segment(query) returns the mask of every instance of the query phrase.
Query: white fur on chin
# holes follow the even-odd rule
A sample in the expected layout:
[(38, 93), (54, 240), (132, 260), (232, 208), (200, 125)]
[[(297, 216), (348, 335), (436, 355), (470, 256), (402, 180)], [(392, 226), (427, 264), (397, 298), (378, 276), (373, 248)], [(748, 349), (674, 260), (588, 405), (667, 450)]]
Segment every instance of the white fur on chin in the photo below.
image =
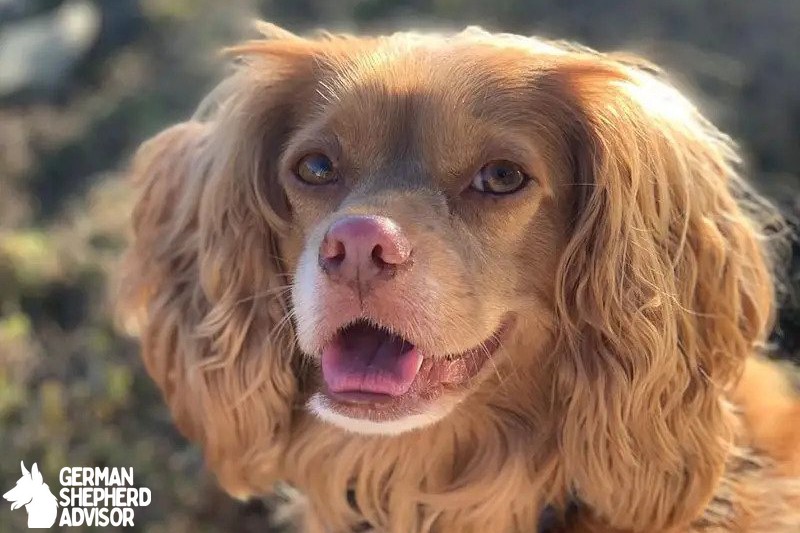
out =
[(322, 420), (326, 422), (351, 432), (368, 435), (397, 435), (434, 424), (446, 416), (451, 411), (453, 406), (437, 405), (430, 408), (427, 412), (414, 414), (395, 420), (380, 422), (358, 418), (352, 418), (337, 412), (328, 399), (322, 393), (314, 393), (308, 401), (307, 406), (309, 410)]

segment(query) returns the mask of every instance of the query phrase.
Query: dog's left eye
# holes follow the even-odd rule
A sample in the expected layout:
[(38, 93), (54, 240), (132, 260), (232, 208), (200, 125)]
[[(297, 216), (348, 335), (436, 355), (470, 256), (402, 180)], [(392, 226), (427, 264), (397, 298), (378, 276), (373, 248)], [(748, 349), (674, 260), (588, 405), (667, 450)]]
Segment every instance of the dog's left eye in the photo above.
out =
[(300, 180), (312, 185), (321, 185), (330, 183), (336, 180), (336, 175), (333, 162), (326, 155), (319, 153), (314, 153), (304, 156), (298, 163), (295, 172)]
[(530, 179), (518, 164), (504, 160), (497, 160), (487, 164), (472, 178), (471, 187), (478, 191), (498, 195), (511, 194), (523, 188)]

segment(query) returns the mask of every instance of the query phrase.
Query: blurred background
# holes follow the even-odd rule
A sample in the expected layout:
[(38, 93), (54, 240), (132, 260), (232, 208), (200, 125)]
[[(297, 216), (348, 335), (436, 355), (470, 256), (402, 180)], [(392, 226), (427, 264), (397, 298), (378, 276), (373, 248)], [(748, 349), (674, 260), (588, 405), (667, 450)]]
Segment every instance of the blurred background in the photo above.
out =
[[(360, 32), (415, 28), (457, 29), (476, 23), (493, 30), (571, 39), (603, 50), (620, 49), (637, 52), (661, 64), (717, 124), (741, 143), (755, 186), (775, 200), (791, 220), (800, 212), (800, 2), (793, 0), (411, 0), (0, 0), (0, 451), (0, 492), (11, 488), (19, 476), (19, 460), (36, 461), (55, 490), (61, 466), (133, 466), (136, 484), (152, 489), (153, 504), (136, 512), (137, 532), (265, 531), (270, 501), (237, 504), (219, 492), (203, 468), (200, 453), (176, 433), (154, 387), (144, 373), (134, 343), (115, 332), (107, 288), (124, 244), (131, 194), (122, 172), (138, 144), (169, 124), (185, 119), (225, 70), (216, 50), (252, 34), (249, 21), (257, 16), (299, 32), (321, 27)], [(779, 356), (800, 360), (800, 309), (789, 295), (784, 299), (774, 339)], [(0, 533), (25, 528), (25, 510), (12, 512), (5, 501), (0, 502)], [(785, 275), (788, 288), (800, 286), (800, 248), (795, 244)]]

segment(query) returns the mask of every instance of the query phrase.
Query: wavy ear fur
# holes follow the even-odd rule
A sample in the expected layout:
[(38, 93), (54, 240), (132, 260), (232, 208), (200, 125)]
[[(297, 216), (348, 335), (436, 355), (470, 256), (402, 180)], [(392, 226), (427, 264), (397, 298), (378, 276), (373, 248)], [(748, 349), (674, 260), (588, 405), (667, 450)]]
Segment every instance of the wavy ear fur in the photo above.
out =
[(274, 170), (279, 149), (294, 112), (294, 103), (302, 100), (310, 71), (298, 50), (299, 37), (280, 41), (264, 41), (263, 50), (253, 45), (237, 71), (212, 94), (207, 118), (172, 127), (144, 144), (135, 157), (132, 173), (141, 191), (133, 213), (134, 241), (125, 259), (121, 303), (123, 314), (137, 322), (147, 369), (162, 390), (177, 424), (189, 437), (202, 443), (208, 465), (215, 471), (223, 487), (235, 496), (245, 497), (269, 486), (289, 435), (299, 385), (292, 368), (295, 361), (292, 325), (287, 312), (287, 282), (279, 241), (289, 213)]
[(739, 376), (745, 359), (765, 337), (772, 313), (774, 287), (757, 229), (734, 196), (744, 186), (736, 172), (737, 156), (729, 141), (712, 126), (677, 91), (651, 74), (603, 55), (566, 65), (558, 74), (574, 101), (573, 135), (577, 200), (574, 232), (560, 266), (557, 299), (563, 353), (558, 364), (554, 397), (559, 399), (563, 423), (560, 443), (566, 474), (578, 496), (604, 521), (617, 528), (653, 532), (687, 524), (710, 501), (732, 442), (733, 423), (722, 396)]

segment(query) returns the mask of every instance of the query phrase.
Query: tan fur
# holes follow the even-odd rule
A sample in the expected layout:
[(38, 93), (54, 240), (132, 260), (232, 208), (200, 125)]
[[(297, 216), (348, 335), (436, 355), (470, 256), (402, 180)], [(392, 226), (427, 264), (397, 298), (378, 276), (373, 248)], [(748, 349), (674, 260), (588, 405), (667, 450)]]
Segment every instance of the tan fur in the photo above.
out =
[[(345, 531), (364, 521), (389, 532), (532, 532), (547, 504), (563, 510), (574, 497), (582, 504), (564, 531), (701, 532), (781, 533), (800, 530), (797, 485), (800, 408), (769, 366), (752, 359), (768, 332), (773, 311), (773, 283), (759, 228), (737, 197), (745, 190), (734, 147), (682, 95), (641, 63), (560, 43), (469, 30), (453, 36), (401, 34), (375, 39), (329, 36), (308, 40), (264, 26), (274, 36), (232, 49), (244, 59), (236, 72), (211, 95), (196, 120), (169, 129), (143, 146), (132, 171), (142, 190), (134, 215), (135, 239), (125, 259), (121, 306), (138, 323), (146, 367), (161, 388), (179, 426), (203, 446), (207, 462), (225, 489), (238, 498), (267, 491), (278, 479), (290, 482), (308, 497), (307, 531)], [(297, 351), (288, 292), (301, 251), (334, 213), (379, 210), (401, 222), (424, 254), (408, 284), (437, 280), (435, 300), (448, 304), (419, 312), (442, 325), (430, 342), (445, 352), (486, 330), (489, 317), (511, 311), (519, 318), (491, 373), (464, 396), (452, 414), (432, 427), (392, 437), (357, 436), (320, 422), (303, 408), (317, 378), (313, 361)], [(535, 170), (539, 185), (520, 200), (489, 204), (459, 195), (461, 176), (481, 160), (497, 135)], [(343, 196), (315, 196), (293, 184), (286, 165), (310, 143), (334, 137), (360, 180)], [(348, 489), (353, 491), (357, 510), (347, 502)]]
[(797, 391), (788, 378), (787, 369), (761, 358), (754, 357), (747, 360), (744, 374), (732, 396), (742, 408), (747, 427), (747, 435), (750, 445), (765, 451), (771, 457), (778, 461), (781, 471), (791, 476), (800, 476), (800, 402)]

